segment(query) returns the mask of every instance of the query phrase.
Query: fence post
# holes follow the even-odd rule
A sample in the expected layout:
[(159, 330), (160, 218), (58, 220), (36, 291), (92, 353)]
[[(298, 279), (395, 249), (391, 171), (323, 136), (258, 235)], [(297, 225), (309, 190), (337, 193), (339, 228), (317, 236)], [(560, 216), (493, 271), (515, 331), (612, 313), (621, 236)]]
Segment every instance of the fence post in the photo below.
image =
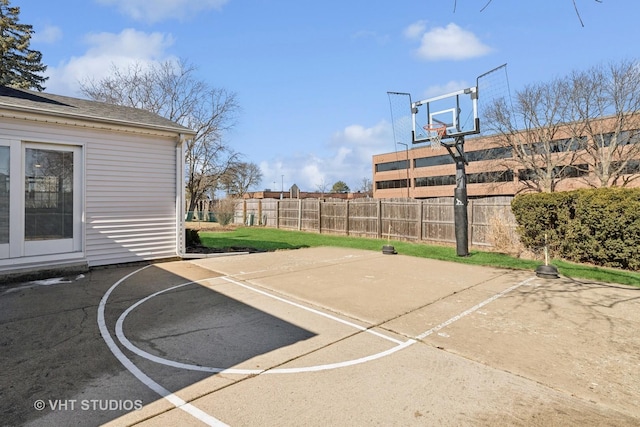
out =
[(247, 200), (245, 199), (243, 199), (243, 213), (242, 218), (243, 216), (242, 224), (245, 225), (247, 224)]
[(469, 239), (469, 244), (473, 246), (473, 241), (474, 235), (473, 237), (474, 221), (474, 201), (475, 200), (472, 199), (468, 200), (468, 207), (469, 211), (468, 215), (469, 219), (468, 231)]
[(280, 201), (281, 200), (276, 200), (276, 210), (275, 214), (276, 218), (276, 228), (278, 229), (280, 228), (279, 219)]
[(298, 199), (298, 230), (301, 230), (302, 228), (302, 199)]
[(345, 232), (346, 236), (349, 236), (349, 200), (346, 200), (345, 215)]
[(318, 198), (318, 233), (321, 234), (322, 232), (322, 202), (320, 198)]
[(382, 217), (381, 213), (382, 213), (381, 199), (377, 199), (377, 210), (376, 214), (377, 218), (377, 234), (378, 238), (382, 238)]
[(418, 200), (418, 214), (417, 235), (417, 240), (420, 241), (422, 240), (422, 228), (423, 210), (423, 206), (422, 201)]
[(258, 225), (264, 226), (267, 224), (263, 224), (262, 217), (262, 199), (258, 199)]

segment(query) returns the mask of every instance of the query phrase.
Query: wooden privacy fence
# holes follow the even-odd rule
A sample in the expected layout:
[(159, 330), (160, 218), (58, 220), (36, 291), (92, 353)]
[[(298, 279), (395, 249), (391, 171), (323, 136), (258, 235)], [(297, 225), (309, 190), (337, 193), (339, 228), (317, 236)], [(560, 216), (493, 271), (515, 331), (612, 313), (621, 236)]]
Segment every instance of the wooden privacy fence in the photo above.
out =
[[(278, 228), (355, 236), (404, 240), (455, 243), (454, 205), (452, 196), (422, 200), (406, 199), (357, 199), (353, 200), (287, 199), (248, 199), (238, 202), (234, 215), (235, 223)], [(511, 196), (497, 196), (469, 200), (468, 208), (469, 230), (469, 241), (472, 245), (485, 246), (496, 246), (496, 236), (503, 240), (510, 239), (512, 243), (518, 241), (515, 232), (516, 222), (511, 210)]]

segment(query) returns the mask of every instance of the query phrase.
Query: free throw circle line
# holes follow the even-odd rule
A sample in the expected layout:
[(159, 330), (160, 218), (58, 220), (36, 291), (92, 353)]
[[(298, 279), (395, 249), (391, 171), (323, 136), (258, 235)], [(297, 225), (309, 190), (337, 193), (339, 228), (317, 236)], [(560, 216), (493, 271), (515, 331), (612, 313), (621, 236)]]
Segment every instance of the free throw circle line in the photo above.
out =
[[(251, 287), (228, 277), (219, 277), (187, 282), (154, 293), (138, 301), (123, 312), (116, 322), (116, 336), (123, 346), (139, 356), (156, 363), (181, 369), (204, 372), (246, 375), (253, 375), (266, 373), (273, 374), (281, 374), (311, 372), (334, 369), (360, 364), (386, 356), (413, 344), (415, 340), (400, 341), (356, 324), (336, 317)], [(254, 369), (219, 368), (184, 363), (160, 357), (147, 352), (134, 345), (124, 334), (123, 325), (127, 316), (140, 305), (161, 294), (190, 285), (213, 280), (221, 279), (244, 288), (324, 317), (396, 343), (396, 346), (382, 352), (346, 361), (327, 364), (296, 368)]]
[(106, 325), (105, 314), (105, 308), (109, 297), (115, 289), (127, 279), (137, 273), (149, 267), (149, 265), (132, 272), (122, 278), (109, 288), (100, 301), (97, 312), (97, 321), (99, 329), (103, 339), (112, 353), (122, 364), (133, 375), (146, 386), (176, 407), (201, 421), (207, 425), (219, 427), (228, 425), (205, 412), (185, 401), (156, 382), (139, 369), (119, 348), (111, 336)]

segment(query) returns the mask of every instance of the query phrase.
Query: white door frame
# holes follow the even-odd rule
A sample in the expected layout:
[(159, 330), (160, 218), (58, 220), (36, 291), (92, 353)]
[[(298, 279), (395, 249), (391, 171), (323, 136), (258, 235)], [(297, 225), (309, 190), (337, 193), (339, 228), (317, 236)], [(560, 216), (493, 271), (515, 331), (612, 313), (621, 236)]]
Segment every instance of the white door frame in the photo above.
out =
[[(8, 244), (0, 244), (0, 260), (14, 259), (26, 257), (45, 256), (49, 258), (58, 254), (78, 253), (83, 251), (83, 233), (82, 229), (83, 213), (83, 200), (84, 190), (83, 186), (84, 164), (83, 147), (78, 145), (37, 142), (29, 142), (16, 140), (0, 139), (0, 146), (10, 146), (10, 227)], [(73, 153), (73, 238), (30, 241), (25, 240), (25, 196), (26, 186), (25, 182), (26, 154), (26, 149), (38, 149), (69, 152)]]

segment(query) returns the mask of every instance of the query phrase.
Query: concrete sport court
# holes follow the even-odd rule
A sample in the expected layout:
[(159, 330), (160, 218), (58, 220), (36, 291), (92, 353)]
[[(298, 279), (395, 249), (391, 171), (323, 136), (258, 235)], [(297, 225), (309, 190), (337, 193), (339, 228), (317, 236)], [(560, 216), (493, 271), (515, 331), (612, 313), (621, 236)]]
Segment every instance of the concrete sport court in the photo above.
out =
[(4, 373), (1, 378), (2, 416), (9, 424), (44, 425), (229, 425), (233, 426), (334, 425), (523, 425), (599, 425), (631, 426), (640, 424), (640, 288), (537, 278), (532, 272), (511, 271), (350, 249), (314, 248), (105, 269), (55, 285), (24, 284), (0, 290), (0, 300)]

